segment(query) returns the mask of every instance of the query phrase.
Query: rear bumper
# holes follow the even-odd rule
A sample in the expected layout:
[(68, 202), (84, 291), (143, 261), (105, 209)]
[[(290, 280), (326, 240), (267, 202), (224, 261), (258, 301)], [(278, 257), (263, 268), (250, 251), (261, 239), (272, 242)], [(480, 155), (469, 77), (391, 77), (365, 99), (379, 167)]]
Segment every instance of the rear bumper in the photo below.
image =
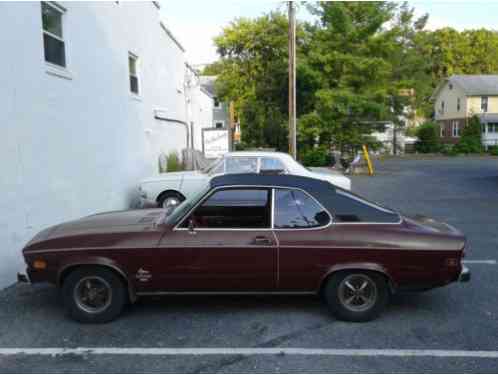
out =
[(458, 281), (461, 282), (469, 282), (471, 278), (471, 273), (469, 269), (465, 266), (462, 266), (462, 270), (459, 276)]

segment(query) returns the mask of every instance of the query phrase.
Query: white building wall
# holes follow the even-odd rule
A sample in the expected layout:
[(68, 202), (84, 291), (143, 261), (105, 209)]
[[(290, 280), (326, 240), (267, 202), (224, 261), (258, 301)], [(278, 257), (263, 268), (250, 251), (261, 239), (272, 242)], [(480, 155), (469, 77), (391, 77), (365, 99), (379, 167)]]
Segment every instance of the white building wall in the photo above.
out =
[[(48, 73), (44, 59), (40, 2), (4, 3), (0, 5), (0, 43), (2, 54), (0, 61), (0, 99), (2, 106), (0, 113), (0, 151), (1, 169), (0, 192), (2, 196), (0, 203), (0, 288), (14, 282), (16, 273), (24, 268), (20, 250), (35, 233), (48, 226), (101, 211), (127, 209), (140, 179), (158, 173), (158, 154), (185, 148), (186, 131), (183, 125), (154, 119), (154, 109), (161, 108), (167, 112), (169, 118), (186, 121), (185, 97), (182, 88), (185, 70), (184, 53), (160, 27), (158, 10), (151, 2), (141, 3), (113, 2), (59, 3), (67, 9), (64, 19), (64, 38), (66, 42), (67, 70), (61, 77)], [(141, 95), (137, 98), (129, 93), (128, 56), (129, 51), (139, 56)]]

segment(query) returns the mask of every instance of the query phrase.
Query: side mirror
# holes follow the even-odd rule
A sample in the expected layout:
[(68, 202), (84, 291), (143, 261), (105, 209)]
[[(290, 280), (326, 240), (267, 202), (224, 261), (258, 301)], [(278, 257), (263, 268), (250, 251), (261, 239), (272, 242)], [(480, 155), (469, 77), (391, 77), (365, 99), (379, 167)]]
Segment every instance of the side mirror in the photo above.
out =
[(188, 229), (190, 233), (195, 233), (195, 228), (194, 221), (191, 217), (188, 222)]

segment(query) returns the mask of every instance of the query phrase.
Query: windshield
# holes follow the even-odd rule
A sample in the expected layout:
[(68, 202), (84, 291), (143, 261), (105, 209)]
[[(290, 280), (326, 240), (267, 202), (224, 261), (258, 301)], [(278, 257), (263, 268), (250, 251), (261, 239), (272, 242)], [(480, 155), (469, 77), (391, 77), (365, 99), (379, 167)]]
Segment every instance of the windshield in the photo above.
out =
[(218, 165), (222, 160), (222, 158), (217, 158), (211, 163), (207, 166), (201, 169), (201, 172), (204, 173), (208, 174), (215, 170)]
[(191, 197), (185, 200), (166, 216), (165, 221), (166, 224), (174, 224), (188, 212), (210, 189), (210, 185), (207, 184)]

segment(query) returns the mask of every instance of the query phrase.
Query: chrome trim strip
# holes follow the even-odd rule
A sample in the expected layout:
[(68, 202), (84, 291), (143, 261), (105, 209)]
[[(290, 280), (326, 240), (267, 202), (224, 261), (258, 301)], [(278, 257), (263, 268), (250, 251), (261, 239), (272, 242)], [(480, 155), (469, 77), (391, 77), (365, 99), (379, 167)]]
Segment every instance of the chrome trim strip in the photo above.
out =
[[(27, 255), (32, 254), (61, 252), (74, 251), (107, 251), (111, 250), (120, 251), (133, 251), (139, 249), (147, 250), (160, 248), (161, 249), (167, 248), (168, 249), (199, 248), (206, 248), (206, 245), (167, 245), (169, 246), (146, 247), (109, 248), (101, 247), (75, 248), (54, 249), (40, 250), (35, 250), (24, 253)], [(325, 245), (312, 245), (308, 244), (298, 245), (281, 245), (275, 233), (274, 232), (275, 245), (268, 245), (263, 247), (274, 248), (274, 247), (289, 248), (298, 248), (321, 249), (333, 249), (364, 250), (368, 249), (373, 250), (403, 250), (410, 251), (410, 249), (405, 248), (370, 246), (355, 246), (347, 245), (343, 246)], [(216, 247), (225, 248), (260, 248), (263, 246), (250, 244), (244, 245), (223, 245), (221, 244)], [(432, 250), (414, 249), (414, 251), (445, 251), (440, 249), (436, 250)]]
[(315, 291), (278, 291), (274, 292), (254, 291), (239, 291), (241, 292), (233, 291), (175, 291), (165, 291), (161, 292), (137, 292), (136, 295), (139, 296), (150, 296), (173, 295), (315, 295), (318, 293)]

